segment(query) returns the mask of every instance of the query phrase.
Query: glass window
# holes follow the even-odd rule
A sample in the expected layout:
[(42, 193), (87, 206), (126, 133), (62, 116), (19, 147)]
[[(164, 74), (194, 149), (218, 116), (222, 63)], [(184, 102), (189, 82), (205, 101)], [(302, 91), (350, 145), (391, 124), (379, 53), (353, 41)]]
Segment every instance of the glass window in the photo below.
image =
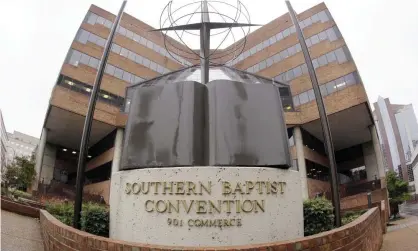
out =
[(120, 26), (119, 25), (118, 31), (121, 35), (126, 36), (126, 33), (127, 31), (124, 27)]
[(270, 67), (274, 62), (272, 58), (271, 57), (266, 60), (267, 64), (266, 68), (267, 67)]
[(295, 54), (296, 54), (296, 46), (292, 46), (287, 49), (289, 56), (291, 56)]
[(123, 74), (123, 70), (119, 69), (120, 68), (115, 67), (114, 76), (120, 79), (124, 79), (122, 78)]
[(151, 66), (150, 65), (150, 60), (146, 59), (148, 58), (143, 57), (142, 61), (142, 65), (146, 66), (147, 67)]
[(312, 23), (314, 23), (319, 22), (319, 18), (318, 14), (313, 14), (315, 15), (311, 16)]
[(157, 65), (157, 72), (161, 73), (162, 75), (164, 72), (164, 67), (163, 67), (159, 65)]
[(154, 46), (153, 42), (152, 42), (148, 40), (146, 45), (148, 48), (153, 49), (153, 44)]
[(250, 54), (252, 55), (256, 53), (257, 51), (256, 47), (255, 46), (250, 49)]
[(263, 61), (259, 63), (260, 67), (260, 70), (262, 70), (266, 68), (266, 61)]
[(293, 69), (294, 77), (296, 78), (302, 75), (302, 70), (301, 66), (298, 66)]
[(300, 28), (303, 29), (305, 28), (304, 22), (302, 20), (299, 24)]
[(143, 62), (143, 57), (137, 54), (135, 58), (135, 62), (139, 64), (142, 64)]
[(277, 55), (276, 53), (273, 57), (273, 61), (276, 63), (282, 60), (281, 59), (279, 52)]
[(283, 36), (284, 38), (290, 35), (290, 29), (288, 28), (283, 31)]
[(252, 73), (253, 73), (253, 67), (249, 67), (246, 71)]
[(142, 78), (138, 77), (139, 76), (134, 76), (135, 82), (136, 83), (138, 83), (142, 81)]
[(278, 42), (279, 41), (283, 39), (284, 37), (283, 38), (283, 33), (282, 32), (278, 32), (280, 33), (276, 34), (276, 38)]
[(326, 55), (328, 63), (330, 63), (336, 61), (336, 57), (334, 52), (333, 51), (326, 54)]
[(318, 13), (319, 19), (322, 21), (320, 22), (325, 22), (329, 21), (329, 17), (327, 15), (325, 11), (322, 11)]
[(129, 51), (128, 54), (128, 58), (133, 61), (135, 61), (136, 55), (134, 52)]
[(96, 23), (98, 16), (95, 14), (90, 12), (89, 14), (90, 14), (88, 18), (87, 23), (92, 24), (90, 25), (94, 25)]
[(105, 73), (106, 73), (113, 76), (115, 71), (115, 67), (113, 65), (107, 64), (105, 69)]
[(320, 89), (322, 97), (323, 96), (327, 96), (328, 94), (326, 87), (326, 85), (320, 85)]
[(291, 34), (296, 33), (296, 27), (293, 25), (294, 26), (290, 27), (290, 32)]
[(346, 62), (347, 60), (347, 58), (342, 48), (338, 48), (340, 49), (335, 50), (335, 52), (338, 63), (341, 63), (339, 64)]
[(99, 38), (97, 41), (97, 45), (102, 46), (100, 47), (104, 47), (106, 42), (106, 40), (100, 37)]
[(93, 68), (97, 69), (99, 65), (99, 60), (93, 57), (90, 57), (89, 63), (88, 65)]
[(244, 58), (246, 58), (250, 56), (250, 51), (248, 50), (246, 51), (245, 51), (243, 55), (244, 55)]
[(313, 24), (312, 23), (312, 22), (310, 18), (308, 18), (303, 21), (305, 27), (307, 27)]
[(305, 40), (307, 45), (307, 47), (311, 47), (312, 45), (311, 39), (309, 38)]
[(123, 80), (127, 82), (130, 82), (132, 77), (132, 74), (128, 72), (124, 71), (123, 74)]
[(97, 23), (103, 25), (104, 25), (105, 21), (105, 19), (103, 17), (99, 16), (98, 17), (98, 18), (96, 22)]
[(134, 33), (132, 31), (128, 30), (127, 29), (126, 36), (127, 38), (132, 39), (133, 39)]
[(336, 91), (335, 82), (336, 81), (332, 81), (330, 82), (325, 85), (326, 87), (327, 93), (330, 94)]
[(149, 41), (143, 37), (141, 37), (140, 43), (145, 46), (146, 46), (147, 42)]
[(349, 73), (351, 74), (346, 75), (344, 78), (345, 81), (347, 86), (350, 86), (356, 84), (356, 80), (353, 74), (354, 73)]
[(293, 97), (293, 100), (294, 106), (299, 106), (300, 104), (299, 100), (299, 96), (297, 95)]
[(257, 52), (262, 50), (263, 49), (263, 45), (264, 44), (260, 43), (258, 45), (257, 43), (256, 49), (257, 47)]
[(290, 70), (286, 72), (286, 77), (287, 81), (290, 81), (294, 79), (294, 75), (293, 70)]
[(327, 63), (326, 55), (323, 55), (318, 58), (319, 67), (326, 65)]
[(104, 24), (104, 26), (110, 29), (110, 27), (111, 29), (113, 24), (110, 20), (106, 20)]
[(295, 47), (297, 52), (300, 52), (301, 50), (301, 46), (299, 42), (298, 45), (297, 43)]
[(273, 36), (269, 38), (269, 41), (270, 45), (276, 43), (277, 40), (275, 36)]
[(319, 33), (318, 36), (320, 41), (326, 40), (327, 38), (327, 36), (326, 31), (323, 31)]
[(157, 71), (157, 66), (155, 62), (151, 61), (150, 62), (150, 67), (149, 68), (155, 71)]
[(319, 60), (316, 59), (312, 60), (313, 67), (315, 68), (315, 69), (319, 67), (318, 61)]
[(139, 43), (141, 38), (138, 34), (134, 34), (133, 39), (135, 41)]
[(255, 70), (253, 72), (255, 73), (259, 71), (259, 64), (257, 64), (253, 66), (253, 70)]
[(82, 29), (80, 29), (80, 30), (77, 37), (77, 41), (78, 41), (84, 44), (87, 42), (89, 36), (89, 32), (86, 31)]
[(80, 62), (83, 64), (87, 65), (89, 64), (90, 56), (87, 55), (82, 53), (81, 56)]
[(338, 39), (336, 34), (333, 28), (328, 29), (326, 30), (327, 36), (331, 42), (336, 40)]
[(111, 50), (113, 50), (111, 51), (117, 54), (120, 54), (121, 48), (119, 45), (113, 43), (112, 46)]
[(340, 31), (337, 26), (335, 26), (332, 28), (335, 33), (337, 38), (343, 37), (342, 36), (342, 35)]
[(300, 94), (299, 95), (300, 104), (304, 104), (308, 102), (309, 102), (309, 98), (307, 92), (304, 92)]
[(309, 100), (310, 101), (316, 100), (315, 99), (314, 90), (312, 89), (307, 92)]
[(283, 59), (287, 58), (289, 55), (287, 50), (284, 50), (280, 52), (280, 57)]
[(73, 50), (72, 49), (71, 55), (69, 60), (69, 64), (71, 64), (75, 66), (78, 66), (81, 56), (81, 53), (79, 51)]
[(311, 40), (312, 45), (314, 45), (320, 42), (319, 39), (318, 35), (314, 35), (310, 38)]
[(130, 52), (126, 49), (122, 47), (121, 50), (120, 55), (124, 57), (128, 57), (128, 54)]
[(90, 33), (88, 39), (88, 41), (96, 44), (98, 39), (98, 36), (92, 33)]
[(302, 70), (303, 75), (304, 74), (308, 74), (308, 72), (307, 65), (305, 63), (301, 66)]
[(269, 46), (270, 44), (269, 45), (269, 40), (265, 40), (263, 43), (263, 48), (265, 48)]
[(337, 90), (341, 90), (345, 88), (346, 88), (346, 84), (344, 78), (345, 77), (342, 77), (337, 79), (336, 78), (335, 83)]

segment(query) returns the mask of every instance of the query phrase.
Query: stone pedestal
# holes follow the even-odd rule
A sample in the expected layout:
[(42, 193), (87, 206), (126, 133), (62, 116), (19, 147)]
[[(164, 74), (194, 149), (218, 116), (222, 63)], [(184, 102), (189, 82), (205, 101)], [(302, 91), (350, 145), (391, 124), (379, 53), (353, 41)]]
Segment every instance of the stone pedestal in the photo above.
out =
[(111, 180), (110, 209), (110, 237), (116, 239), (143, 243), (176, 246), (222, 246), (256, 244), (285, 240), (303, 237), (303, 208), (299, 173), (295, 171), (275, 168), (250, 167), (175, 167), (173, 168), (161, 168), (126, 170), (113, 173)]

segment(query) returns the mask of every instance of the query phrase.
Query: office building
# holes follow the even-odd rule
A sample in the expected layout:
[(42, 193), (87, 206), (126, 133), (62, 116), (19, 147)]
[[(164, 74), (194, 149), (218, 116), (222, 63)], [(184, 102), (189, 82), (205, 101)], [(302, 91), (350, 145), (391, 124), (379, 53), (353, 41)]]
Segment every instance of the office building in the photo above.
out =
[[(341, 182), (350, 183), (379, 180), (385, 177), (379, 142), (367, 96), (356, 66), (343, 37), (327, 7), (322, 3), (298, 14), (316, 71), (329, 118)], [(329, 190), (329, 165), (324, 145), (319, 115), (307, 69), (290, 15), (286, 13), (248, 35), (245, 50), (235, 59), (226, 57), (220, 62), (229, 67), (268, 79), (272, 79), (289, 87), (287, 95), (293, 97), (285, 107), (285, 118), (288, 129), (293, 168), (300, 171), (305, 198)], [(187, 61), (181, 51), (175, 50), (173, 55), (167, 54), (162, 33), (149, 31), (154, 28), (125, 13), (118, 28), (107, 64), (94, 116), (86, 173), (86, 192), (101, 194), (106, 200), (109, 192), (109, 180), (112, 169), (118, 170), (123, 134), (130, 97), (126, 89), (131, 85), (196, 64), (199, 58)], [(75, 182), (78, 151), (89, 97), (104, 46), (114, 20), (116, 16), (92, 4), (71, 45), (52, 92), (49, 106), (43, 127), (38, 152), (37, 170), (42, 170), (37, 180), (49, 185), (56, 182), (74, 186)], [(181, 48), (185, 47), (174, 40), (169, 40)]]
[(8, 139), (6, 129), (4, 124), (3, 117), (1, 110), (0, 111), (0, 169), (2, 172), (4, 167), (5, 168), (8, 162), (7, 161), (7, 143)]
[(412, 104), (404, 105), (396, 104), (392, 104), (388, 98), (379, 97), (377, 101), (374, 104), (374, 117), (377, 123), (380, 141), (384, 154), (384, 162), (387, 170), (392, 170), (399, 173), (403, 179), (412, 182), (414, 178), (411, 167), (408, 168), (407, 163), (411, 161), (413, 153), (418, 143), (418, 123), (413, 109)]
[(33, 154), (36, 147), (39, 141), (39, 139), (35, 137), (28, 135), (18, 131), (14, 131), (13, 133), (7, 133), (8, 140), (7, 143), (7, 147), (8, 153), (7, 157), (8, 161), (9, 162), (13, 161), (14, 157), (18, 156), (21, 157), (26, 157), (30, 158)]

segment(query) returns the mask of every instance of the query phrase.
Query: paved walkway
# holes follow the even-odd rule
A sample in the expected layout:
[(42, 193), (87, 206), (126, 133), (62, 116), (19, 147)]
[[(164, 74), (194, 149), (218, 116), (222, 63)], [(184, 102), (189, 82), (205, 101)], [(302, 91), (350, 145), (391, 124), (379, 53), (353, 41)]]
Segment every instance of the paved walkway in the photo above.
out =
[(41, 235), (40, 225), (38, 220), (28, 217), (23, 216), (13, 213), (7, 211), (1, 210), (1, 251), (44, 251)]
[(414, 251), (418, 250), (418, 204), (409, 204), (401, 207), (401, 214), (406, 218), (398, 221), (390, 222), (393, 226), (389, 226), (387, 234), (385, 234), (381, 251)]

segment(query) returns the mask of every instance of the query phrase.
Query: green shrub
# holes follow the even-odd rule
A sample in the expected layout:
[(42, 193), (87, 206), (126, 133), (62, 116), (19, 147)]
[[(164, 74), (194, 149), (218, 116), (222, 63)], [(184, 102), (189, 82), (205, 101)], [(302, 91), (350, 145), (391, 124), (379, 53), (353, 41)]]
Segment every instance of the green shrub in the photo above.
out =
[(92, 234), (108, 237), (109, 231), (109, 212), (107, 208), (101, 205), (92, 203), (83, 204), (82, 217), (81, 225), (83, 230)]
[(334, 221), (333, 208), (332, 203), (322, 196), (317, 198), (305, 200), (303, 204), (304, 218), (304, 235), (307, 236), (311, 235), (330, 230), (333, 228)]
[(349, 211), (345, 213), (341, 220), (343, 226), (355, 220), (365, 212), (368, 210), (362, 210), (360, 211)]
[(16, 189), (17, 190), (15, 190), (12, 192), (15, 196), (27, 199), (32, 199), (32, 195), (29, 193)]
[[(99, 204), (91, 203), (83, 203), (82, 207), (81, 220), (81, 230), (85, 231), (92, 234), (108, 237), (109, 229), (109, 213), (108, 209), (104, 206)], [(55, 217), (62, 222), (67, 225), (73, 226), (74, 208), (74, 204), (69, 202), (54, 202), (50, 203), (46, 203), (46, 210)]]

